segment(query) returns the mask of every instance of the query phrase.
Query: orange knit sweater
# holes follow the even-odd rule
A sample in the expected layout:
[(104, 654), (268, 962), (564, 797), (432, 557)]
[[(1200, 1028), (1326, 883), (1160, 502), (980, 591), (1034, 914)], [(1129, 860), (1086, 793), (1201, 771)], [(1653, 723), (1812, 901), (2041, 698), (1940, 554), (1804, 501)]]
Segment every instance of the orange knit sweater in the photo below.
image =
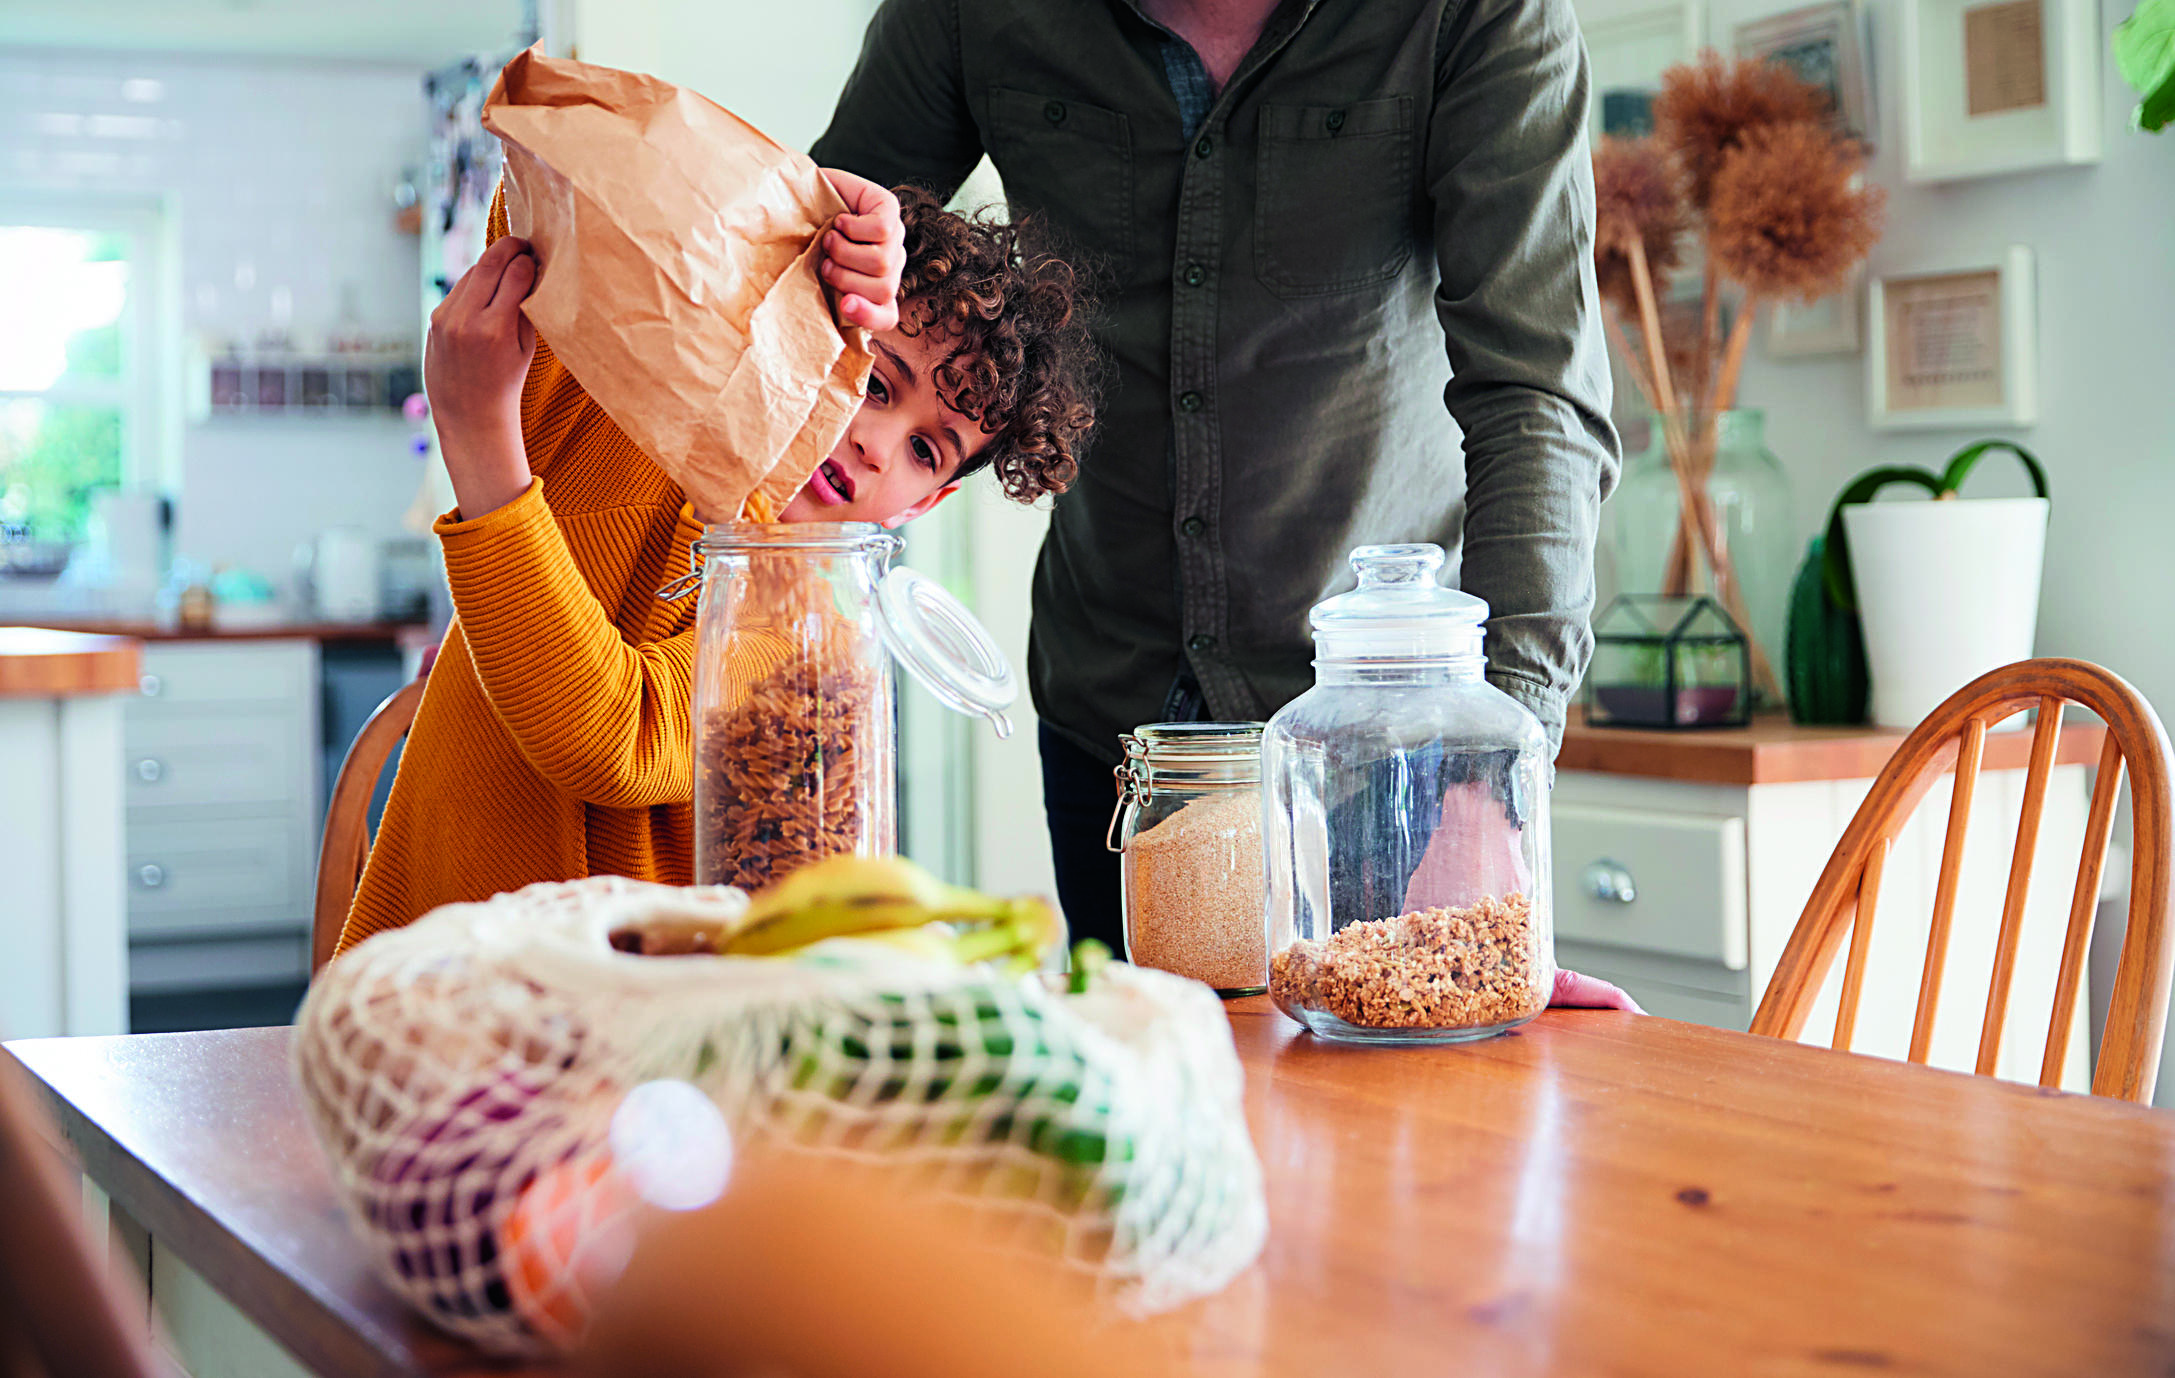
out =
[[(456, 617), (437, 658), (337, 950), (407, 923), (438, 904), (479, 899), (531, 883), (609, 873), (672, 884), (692, 883), (690, 694), (695, 597), (662, 603), (654, 590), (688, 570), (690, 544), (702, 531), (678, 487), (634, 446), (540, 341), (520, 402), (524, 440), (534, 481), (516, 501), (472, 521), (451, 513), (437, 522)], [(503, 208), (493, 207), (491, 238), (505, 233)]]

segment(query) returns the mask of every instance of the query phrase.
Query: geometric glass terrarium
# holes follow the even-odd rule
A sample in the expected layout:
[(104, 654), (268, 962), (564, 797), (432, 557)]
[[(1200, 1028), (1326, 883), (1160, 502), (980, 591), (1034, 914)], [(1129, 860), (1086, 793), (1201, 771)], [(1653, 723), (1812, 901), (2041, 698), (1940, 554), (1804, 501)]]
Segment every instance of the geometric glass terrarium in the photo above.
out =
[(1595, 622), (1595, 648), (1587, 679), (1590, 687), (1589, 723), (1596, 726), (1672, 728), (1739, 726), (1748, 723), (1752, 701), (1747, 640), (1721, 606), (1710, 597), (1625, 594), (1615, 599)]

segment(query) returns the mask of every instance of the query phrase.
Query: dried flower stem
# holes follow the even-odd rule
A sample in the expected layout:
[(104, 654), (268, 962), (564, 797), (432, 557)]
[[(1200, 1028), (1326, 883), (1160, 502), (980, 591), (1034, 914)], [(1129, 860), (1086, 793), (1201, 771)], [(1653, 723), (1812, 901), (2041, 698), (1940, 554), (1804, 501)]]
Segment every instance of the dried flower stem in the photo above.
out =
[(1659, 411), (1660, 405), (1655, 393), (1655, 387), (1638, 352), (1633, 349), (1630, 340), (1618, 315), (1604, 309), (1602, 314), (1607, 330), (1642, 398), (1652, 410)]
[(1680, 426), (1682, 418), (1671, 382), (1651, 273), (1642, 238), (1634, 234), (1628, 240), (1627, 253), (1640, 316), (1641, 328), (1648, 353), (1655, 396), (1665, 417), (1675, 416)]

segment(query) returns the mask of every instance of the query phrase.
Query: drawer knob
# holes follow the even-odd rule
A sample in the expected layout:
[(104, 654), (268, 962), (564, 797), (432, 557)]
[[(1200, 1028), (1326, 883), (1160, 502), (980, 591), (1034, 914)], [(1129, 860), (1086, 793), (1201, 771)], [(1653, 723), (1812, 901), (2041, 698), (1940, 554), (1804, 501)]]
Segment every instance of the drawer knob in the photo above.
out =
[(1636, 885), (1629, 869), (1620, 862), (1604, 858), (1590, 863), (1582, 874), (1582, 885), (1592, 897), (1603, 902), (1628, 905), (1634, 902), (1637, 896)]
[(162, 886), (166, 878), (166, 874), (161, 866), (154, 864), (146, 864), (138, 869), (137, 878), (142, 887), (148, 889), (156, 889)]
[(156, 674), (147, 673), (140, 676), (139, 687), (141, 694), (147, 697), (156, 697), (161, 694), (163, 686), (161, 678)]
[(156, 758), (147, 757), (136, 762), (135, 771), (139, 779), (145, 783), (158, 783), (163, 777), (164, 767), (162, 762)]

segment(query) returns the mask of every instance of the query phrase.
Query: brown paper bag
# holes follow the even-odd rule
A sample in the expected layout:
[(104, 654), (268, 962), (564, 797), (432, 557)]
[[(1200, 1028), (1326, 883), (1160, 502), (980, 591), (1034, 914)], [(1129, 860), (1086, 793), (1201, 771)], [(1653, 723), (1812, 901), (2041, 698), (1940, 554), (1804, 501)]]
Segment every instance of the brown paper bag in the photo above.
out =
[(816, 271), (821, 233), (847, 205), (812, 163), (701, 96), (651, 77), (544, 55), (532, 48), (506, 65), (481, 117), (504, 144), (506, 200), (511, 231), (533, 242), (541, 273), (524, 313), (579, 383), (632, 440), (677, 482), (704, 520), (732, 519), (755, 492), (782, 508), (828, 455), (858, 406), (872, 357), (863, 331), (838, 325)]

